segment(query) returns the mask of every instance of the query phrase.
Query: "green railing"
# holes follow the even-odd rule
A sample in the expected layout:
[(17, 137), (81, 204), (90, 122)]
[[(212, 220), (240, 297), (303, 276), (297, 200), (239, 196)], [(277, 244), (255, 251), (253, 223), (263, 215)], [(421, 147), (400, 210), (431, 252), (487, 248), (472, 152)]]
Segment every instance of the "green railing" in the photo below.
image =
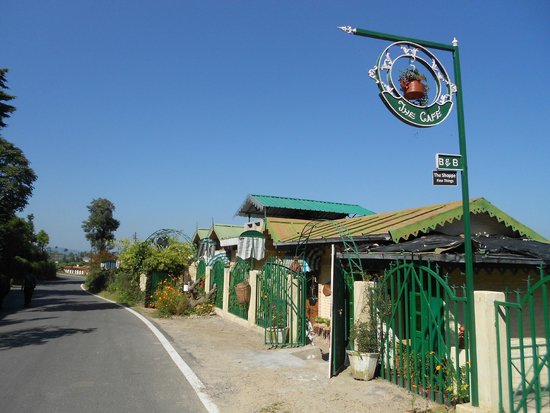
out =
[(410, 262), (399, 262), (391, 267), (376, 284), (375, 300), (378, 310), (381, 341), (381, 376), (390, 381), (407, 389), (412, 392), (431, 399), (439, 403), (454, 404), (468, 401), (470, 392), (469, 379), (469, 369), (470, 361), (468, 349), (469, 331), (467, 312), (467, 301), (465, 296), (464, 287), (456, 288), (450, 287), (445, 279), (438, 274), (438, 267), (433, 271), (430, 267)]
[[(495, 312), (497, 343), (504, 339), (505, 344), (504, 348), (497, 344), (499, 383), (499, 412), (507, 412), (550, 411), (550, 366), (548, 350), (550, 346), (550, 308), (548, 287), (550, 283), (550, 275), (544, 275), (544, 269), (540, 266), (538, 281), (531, 285), (531, 279), (527, 279), (527, 289), (522, 295), (522, 291), (505, 292), (505, 301), (495, 301)], [(504, 332), (500, 327), (504, 321)]]
[(269, 259), (264, 266), (257, 279), (257, 302), (256, 323), (264, 329), (264, 343), (273, 346), (302, 346), (306, 344), (306, 316), (305, 312), (306, 288), (306, 280), (304, 274), (300, 271), (294, 271), (273, 259)]
[[(247, 282), (249, 278), (249, 266), (248, 261), (239, 259), (230, 274), (229, 295), (229, 306), (228, 311), (232, 314), (244, 319), (248, 319), (249, 301), (244, 300), (236, 293), (238, 293), (237, 289), (242, 289), (239, 291), (244, 291), (244, 282)], [(251, 296), (248, 293), (248, 298)], [(248, 290), (250, 287), (248, 284)]]
[(217, 260), (214, 264), (211, 271), (211, 277), (210, 288), (212, 289), (215, 284), (217, 289), (216, 293), (215, 302), (216, 307), (223, 309), (223, 300), (224, 278), (224, 274), (225, 264), (223, 260)]

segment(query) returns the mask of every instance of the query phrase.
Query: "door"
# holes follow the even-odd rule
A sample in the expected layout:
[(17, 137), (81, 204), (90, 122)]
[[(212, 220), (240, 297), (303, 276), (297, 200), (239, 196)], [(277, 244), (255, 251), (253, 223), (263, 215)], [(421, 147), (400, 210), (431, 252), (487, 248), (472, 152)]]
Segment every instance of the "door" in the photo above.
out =
[(333, 244), (332, 248), (331, 269), (331, 296), (332, 300), (331, 311), (331, 325), (330, 340), (331, 344), (329, 357), (330, 365), (329, 377), (335, 376), (345, 368), (346, 348), (347, 343), (346, 330), (345, 292), (344, 274), (341, 267), (335, 260), (335, 249)]

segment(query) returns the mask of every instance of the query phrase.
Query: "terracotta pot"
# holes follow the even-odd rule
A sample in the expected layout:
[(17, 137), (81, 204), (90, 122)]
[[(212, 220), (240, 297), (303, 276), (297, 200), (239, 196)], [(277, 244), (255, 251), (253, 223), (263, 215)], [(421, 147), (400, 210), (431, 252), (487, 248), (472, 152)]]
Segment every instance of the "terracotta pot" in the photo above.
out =
[(425, 88), (424, 84), (420, 81), (416, 80), (413, 80), (408, 83), (406, 87), (406, 90), (404, 95), (406, 99), (411, 100), (422, 98), (425, 94)]
[(241, 304), (247, 304), (250, 302), (251, 288), (250, 283), (249, 285), (248, 281), (243, 281), (235, 286), (235, 290), (237, 298), (237, 301)]
[(301, 266), (298, 260), (298, 257), (294, 257), (294, 260), (291, 262), (290, 267), (291, 270), (296, 272), (300, 270)]
[(326, 296), (330, 296), (331, 294), (331, 285), (329, 284), (324, 284), (323, 287), (323, 294)]

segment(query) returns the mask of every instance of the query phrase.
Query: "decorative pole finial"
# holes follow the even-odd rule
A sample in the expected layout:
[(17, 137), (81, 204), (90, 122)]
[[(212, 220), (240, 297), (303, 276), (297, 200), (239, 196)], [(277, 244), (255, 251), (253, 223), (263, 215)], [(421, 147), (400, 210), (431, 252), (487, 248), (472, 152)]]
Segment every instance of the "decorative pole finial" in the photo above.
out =
[(458, 41), (455, 36), (452, 42), (452, 45), (455, 47), (459, 46), (458, 45)]
[(356, 29), (351, 27), (352, 26), (339, 26), (338, 28), (343, 31), (349, 34), (352, 34), (356, 32)]

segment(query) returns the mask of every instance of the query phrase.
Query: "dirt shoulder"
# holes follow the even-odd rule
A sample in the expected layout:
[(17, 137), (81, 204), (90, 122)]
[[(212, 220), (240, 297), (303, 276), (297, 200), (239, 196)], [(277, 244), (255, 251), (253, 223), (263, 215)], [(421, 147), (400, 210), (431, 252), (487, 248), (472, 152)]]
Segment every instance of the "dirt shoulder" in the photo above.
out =
[[(379, 379), (366, 382), (353, 380), (348, 370), (333, 378), (328, 379), (328, 362), (321, 360), (319, 348), (312, 346), (288, 349), (268, 349), (263, 343), (263, 335), (254, 330), (246, 328), (218, 316), (163, 319), (151, 318), (152, 313), (145, 311), (149, 318), (163, 330), (181, 356), (205, 385), (208, 393), (222, 412), (292, 412), (404, 412), (410, 409), (412, 401), (417, 408), (426, 409), (426, 402), (418, 397), (414, 398), (405, 390)], [(447, 411), (444, 407), (431, 405), (435, 411)]]

